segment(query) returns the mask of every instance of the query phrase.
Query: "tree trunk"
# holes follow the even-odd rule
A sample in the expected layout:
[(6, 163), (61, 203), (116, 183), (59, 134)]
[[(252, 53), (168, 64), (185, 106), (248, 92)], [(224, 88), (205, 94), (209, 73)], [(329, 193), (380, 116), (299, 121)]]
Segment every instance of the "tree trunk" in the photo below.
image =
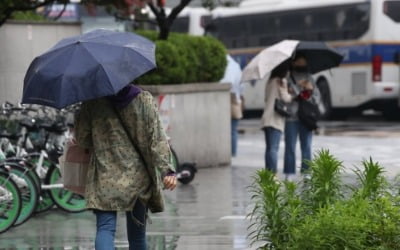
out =
[(160, 30), (159, 34), (158, 39), (163, 40), (167, 40), (169, 35), (171, 26), (172, 24), (184, 7), (188, 5), (191, 1), (192, 0), (181, 0), (178, 6), (174, 7), (168, 17), (167, 15), (166, 15), (164, 7), (157, 9), (155, 5), (150, 1), (148, 4), (150, 8), (156, 17), (157, 23)]
[(160, 30), (159, 34), (158, 39), (163, 40), (167, 40), (170, 32), (170, 26), (171, 26), (168, 20), (169, 19), (164, 19), (159, 25)]

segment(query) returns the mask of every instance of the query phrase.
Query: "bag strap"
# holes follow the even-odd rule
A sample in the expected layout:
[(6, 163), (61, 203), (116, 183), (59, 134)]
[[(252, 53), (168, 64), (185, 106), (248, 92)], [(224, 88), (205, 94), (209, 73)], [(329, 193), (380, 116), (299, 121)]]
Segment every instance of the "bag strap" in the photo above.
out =
[(290, 74), (290, 80), (291, 78), (292, 82), (287, 83), (290, 84), (292, 83), (296, 85), (297, 83), (297, 82), (294, 77), (292, 73), (290, 71), (289, 76)]
[(152, 177), (151, 179), (150, 169), (149, 171), (148, 166), (143, 156), (140, 151), (140, 150), (136, 144), (133, 140), (125, 123), (124, 123), (120, 114), (116, 107), (111, 103), (109, 104), (113, 107), (114, 111), (116, 114), (120, 123), (125, 131), (131, 143), (135, 150), (138, 154), (141, 160), (145, 166), (145, 168), (150, 178), (154, 185), (154, 181)]

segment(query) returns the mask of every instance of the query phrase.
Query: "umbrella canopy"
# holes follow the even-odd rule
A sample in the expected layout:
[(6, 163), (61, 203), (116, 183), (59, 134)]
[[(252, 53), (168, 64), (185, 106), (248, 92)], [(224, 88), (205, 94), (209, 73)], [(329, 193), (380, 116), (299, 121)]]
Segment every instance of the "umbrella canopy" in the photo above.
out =
[(243, 82), (262, 79), (268, 74), (275, 68), (282, 63), (292, 56), (299, 42), (294, 40), (284, 40), (269, 47), (263, 50), (252, 59), (246, 66), (243, 70), (242, 80)]
[(226, 66), (223, 78), (219, 81), (222, 83), (230, 83), (232, 84), (231, 91), (233, 93), (239, 98), (240, 98), (241, 89), (241, 85), (242, 71), (240, 65), (229, 55), (227, 55), (227, 66)]
[(336, 67), (342, 62), (343, 56), (339, 52), (334, 49), (330, 47), (324, 42), (312, 41), (300, 41), (296, 48), (295, 53), (302, 53), (307, 60), (308, 68), (310, 73), (314, 74), (324, 70)]
[(69, 105), (83, 101), (115, 94), (125, 86), (141, 75), (156, 67), (155, 60), (155, 47), (154, 43), (141, 36), (126, 32), (118, 32), (102, 29), (98, 29), (91, 32), (61, 40), (52, 48), (34, 59), (29, 67), (24, 79), (22, 103), (39, 104), (61, 109)]
[(263, 50), (253, 58), (243, 70), (242, 81), (246, 81), (257, 80), (265, 78), (270, 74), (273, 69), (290, 59), (297, 53), (301, 53), (306, 57), (309, 69), (312, 74), (331, 68), (338, 66), (341, 62), (343, 58), (337, 51), (329, 47), (323, 42), (313, 42), (293, 40), (284, 40)]

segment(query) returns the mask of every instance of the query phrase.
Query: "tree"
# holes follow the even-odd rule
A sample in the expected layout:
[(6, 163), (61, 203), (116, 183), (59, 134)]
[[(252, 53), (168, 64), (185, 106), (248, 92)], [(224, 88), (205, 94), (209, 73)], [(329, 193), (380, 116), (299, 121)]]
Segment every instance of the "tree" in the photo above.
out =
[(181, 0), (179, 4), (173, 8), (168, 16), (166, 15), (165, 8), (165, 0), (157, 0), (157, 5), (156, 5), (150, 0), (147, 4), (156, 17), (156, 21), (158, 26), (160, 30), (159, 35), (159, 39), (162, 40), (167, 40), (170, 31), (171, 25), (172, 27), (173, 22), (181, 11), (192, 1), (190, 0)]
[[(89, 8), (92, 8), (96, 6), (105, 6), (110, 13), (119, 18), (128, 17), (133, 14), (133, 8), (143, 7), (147, 4), (156, 17), (156, 21), (160, 31), (159, 34), (159, 39), (167, 40), (173, 22), (177, 16), (192, 0), (181, 0), (178, 5), (173, 8), (172, 9), (168, 16), (165, 10), (165, 0), (81, 0), (81, 3), (85, 5)], [(13, 13), (20, 11), (30, 11), (35, 10), (40, 7), (46, 6), (57, 3), (66, 5), (72, 1), (69, 0), (0, 0), (0, 26), (4, 24), (8, 19), (12, 18)]]
[(4, 0), (0, 2), (0, 26), (4, 24), (7, 20), (11, 18), (13, 13), (17, 11), (29, 11), (34, 10), (40, 7), (45, 6), (54, 2), (56, 1), (54, 0), (35, 1), (21, 0)]
[[(65, 7), (72, 0), (0, 0), (0, 26), (4, 24), (8, 19), (12, 18), (13, 13), (20, 11), (24, 12), (27, 11), (33, 11), (39, 8), (44, 6), (48, 6), (54, 4), (64, 4)], [(90, 8), (94, 6), (105, 6), (108, 10), (114, 14), (117, 13), (122, 13), (127, 15), (131, 14), (130, 9), (134, 6), (142, 6), (146, 4), (147, 0), (81, 0), (80, 2)]]

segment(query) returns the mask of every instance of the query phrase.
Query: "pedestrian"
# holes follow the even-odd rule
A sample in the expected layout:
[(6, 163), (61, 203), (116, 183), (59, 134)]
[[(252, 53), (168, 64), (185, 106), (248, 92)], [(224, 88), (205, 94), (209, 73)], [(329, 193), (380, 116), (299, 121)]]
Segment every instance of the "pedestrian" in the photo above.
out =
[(146, 223), (147, 211), (158, 212), (163, 211), (163, 202), (161, 184), (166, 189), (173, 190), (176, 186), (177, 182), (174, 170), (170, 160), (171, 154), (168, 142), (161, 124), (157, 108), (150, 93), (142, 90), (130, 84), (114, 95), (83, 102), (75, 121), (75, 137), (78, 145), (91, 150), (92, 156), (87, 175), (87, 183), (85, 193), (87, 208), (93, 210), (96, 217), (96, 227), (95, 250), (107, 250), (114, 249), (114, 240), (116, 228), (117, 212), (125, 212), (129, 249), (142, 250), (146, 249)]
[(243, 117), (244, 102), (244, 98), (242, 94), (238, 91), (234, 89), (235, 93), (231, 93), (231, 153), (233, 158), (237, 155), (238, 133), (238, 128), (239, 122)]
[(313, 131), (308, 128), (300, 121), (298, 116), (299, 106), (299, 98), (304, 98), (311, 102), (316, 103), (320, 103), (320, 93), (311, 75), (307, 66), (307, 61), (304, 55), (298, 52), (292, 61), (288, 80), (289, 84), (289, 91), (294, 98), (289, 105), (289, 109), (291, 114), (286, 120), (285, 125), (285, 137), (284, 166), (284, 173), (287, 179), (291, 180), (296, 171), (296, 151), (297, 137), (300, 141), (301, 157), (301, 172), (304, 173), (309, 169), (307, 162), (311, 160), (312, 156), (311, 148)]
[(231, 85), (230, 95), (231, 117), (231, 154), (234, 158), (237, 154), (238, 130), (239, 121), (243, 118), (244, 104), (243, 89), (243, 84), (241, 84), (242, 71), (239, 64), (234, 60), (231, 56), (227, 55), (227, 64), (223, 78), (219, 81), (222, 83), (230, 83)]
[(282, 64), (273, 70), (266, 84), (265, 91), (265, 97), (264, 99), (265, 105), (262, 117), (262, 126), (265, 136), (266, 149), (265, 152), (265, 168), (275, 173), (277, 172), (277, 168), (279, 145), (282, 133), (283, 133), (285, 121), (285, 117), (275, 111), (274, 107), (276, 99), (279, 99), (288, 104), (292, 100), (292, 96), (289, 94), (287, 85), (286, 76), (288, 72), (288, 68), (287, 64)]

